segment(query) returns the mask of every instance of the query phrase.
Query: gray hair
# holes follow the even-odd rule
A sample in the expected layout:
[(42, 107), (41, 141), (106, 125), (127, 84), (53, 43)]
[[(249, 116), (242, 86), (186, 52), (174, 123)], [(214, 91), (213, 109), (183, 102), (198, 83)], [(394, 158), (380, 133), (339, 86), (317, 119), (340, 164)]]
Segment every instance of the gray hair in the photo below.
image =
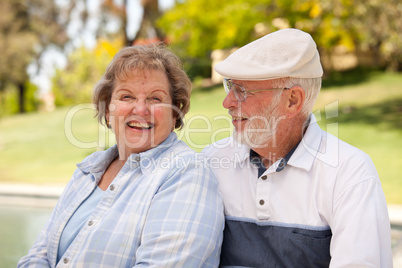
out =
[(306, 119), (307, 120), (312, 111), (317, 98), (321, 88), (321, 81), (322, 81), (321, 77), (315, 78), (299, 78), (288, 77), (282, 78), (272, 80), (272, 87), (279, 88), (285, 87), (290, 88), (294, 86), (299, 86), (304, 89), (305, 95), (305, 101), (301, 112), (305, 115)]

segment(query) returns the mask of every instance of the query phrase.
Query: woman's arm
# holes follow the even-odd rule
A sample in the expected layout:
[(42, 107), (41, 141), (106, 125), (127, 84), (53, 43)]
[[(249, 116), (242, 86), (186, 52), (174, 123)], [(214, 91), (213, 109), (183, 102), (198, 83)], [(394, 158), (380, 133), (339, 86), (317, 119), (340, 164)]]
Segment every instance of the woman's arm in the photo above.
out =
[[(51, 237), (52, 231), (55, 227), (55, 223), (59, 215), (59, 212), (62, 212), (67, 204), (64, 200), (65, 200), (68, 193), (72, 191), (74, 186), (74, 178), (76, 177), (76, 173), (80, 170), (76, 170), (72, 178), (64, 190), (57, 203), (50, 217), (41, 231), (38, 236), (34, 244), (30, 249), (27, 255), (21, 258), (17, 264), (17, 268), (30, 267), (53, 267), (57, 264), (52, 264), (51, 258), (49, 258), (49, 254), (48, 250), (50, 241), (54, 242), (55, 238)], [(52, 243), (52, 248), (56, 247), (56, 255), (58, 246), (56, 243)]]

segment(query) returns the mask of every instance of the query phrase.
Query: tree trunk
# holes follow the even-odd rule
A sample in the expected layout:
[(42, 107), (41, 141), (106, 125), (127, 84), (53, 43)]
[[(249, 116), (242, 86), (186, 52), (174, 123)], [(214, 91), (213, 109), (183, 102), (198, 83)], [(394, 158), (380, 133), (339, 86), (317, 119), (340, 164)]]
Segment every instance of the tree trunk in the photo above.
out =
[(123, 5), (123, 9), (121, 14), (122, 24), (122, 30), (124, 34), (125, 44), (127, 46), (131, 46), (133, 42), (134, 41), (130, 39), (128, 35), (127, 28), (128, 30), (128, 26), (127, 9), (127, 1), (129, 0), (124, 0)]
[(25, 84), (23, 83), (18, 83), (18, 90), (19, 100), (18, 98), (19, 104), (19, 113), (24, 113), (26, 112), (25, 107)]
[(158, 4), (158, 0), (140, 0), (144, 11), (142, 21), (138, 32), (133, 40), (129, 40), (131, 44), (138, 40), (153, 41), (163, 41), (165, 37), (163, 33), (159, 29), (156, 25), (156, 20), (160, 17), (161, 13), (160, 13)]

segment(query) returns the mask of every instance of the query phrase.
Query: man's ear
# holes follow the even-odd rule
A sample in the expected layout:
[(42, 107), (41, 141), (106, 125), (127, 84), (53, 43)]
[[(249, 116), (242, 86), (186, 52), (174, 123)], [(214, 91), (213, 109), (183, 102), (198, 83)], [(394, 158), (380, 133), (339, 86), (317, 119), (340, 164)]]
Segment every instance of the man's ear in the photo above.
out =
[(304, 90), (300, 87), (298, 86), (294, 86), (288, 90), (288, 97), (287, 101), (286, 114), (288, 118), (292, 118), (298, 114), (300, 113), (300, 112), (303, 108), (305, 100), (305, 94)]

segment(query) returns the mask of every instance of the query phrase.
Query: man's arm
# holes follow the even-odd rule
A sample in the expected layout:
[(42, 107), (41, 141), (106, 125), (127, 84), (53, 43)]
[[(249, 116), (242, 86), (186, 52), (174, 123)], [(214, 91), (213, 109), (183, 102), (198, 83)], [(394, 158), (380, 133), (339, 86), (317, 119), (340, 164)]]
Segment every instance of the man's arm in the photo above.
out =
[(349, 167), (338, 175), (343, 176), (367, 176), (366, 170), (372, 170), (371, 175), (347, 187), (340, 191), (338, 197), (334, 202), (331, 224), (331, 229), (333, 234), (330, 247), (331, 259), (330, 267), (381, 267), (383, 268), (392, 267), (392, 257), (391, 242), (390, 225), (385, 197), (381, 187), (381, 184), (371, 160), (363, 162), (357, 161), (352, 161), (349, 163), (356, 170), (352, 171)]

